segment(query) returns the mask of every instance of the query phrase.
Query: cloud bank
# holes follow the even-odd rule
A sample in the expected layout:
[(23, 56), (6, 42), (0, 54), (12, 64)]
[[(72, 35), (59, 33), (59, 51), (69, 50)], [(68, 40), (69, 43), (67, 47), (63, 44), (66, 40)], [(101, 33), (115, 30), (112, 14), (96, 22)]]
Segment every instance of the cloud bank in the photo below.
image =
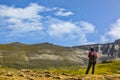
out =
[[(74, 42), (74, 40), (78, 40), (78, 42), (79, 44), (84, 43), (89, 43), (86, 36), (87, 34), (91, 34), (94, 33), (95, 29), (95, 26), (92, 24), (86, 21), (76, 21), (78, 22), (66, 21), (62, 20), (56, 17), (54, 17), (50, 15), (45, 16), (40, 13), (43, 13), (52, 11), (55, 13), (50, 13), (57, 16), (62, 16), (67, 17), (73, 15), (74, 15), (74, 13), (63, 8), (59, 8), (55, 7), (51, 8), (47, 8), (44, 6), (39, 5), (35, 3), (30, 3), (29, 5), (23, 8), (13, 6), (1, 5), (0, 6), (0, 32), (2, 34), (8, 38), (13, 39), (13, 37), (19, 38), (32, 37), (29, 39), (42, 37), (45, 38), (57, 38), (55, 39), (60, 40), (64, 39), (70, 41), (70, 40)], [(110, 34), (112, 34), (114, 35), (111, 31)], [(0, 35), (1, 37), (3, 36), (1, 35)]]
[(104, 42), (109, 42), (113, 41), (117, 39), (120, 39), (120, 34), (119, 36), (120, 32), (120, 20), (119, 18), (116, 22), (110, 25), (110, 29), (108, 29), (106, 33), (103, 33), (105, 34), (101, 36), (101, 41)]

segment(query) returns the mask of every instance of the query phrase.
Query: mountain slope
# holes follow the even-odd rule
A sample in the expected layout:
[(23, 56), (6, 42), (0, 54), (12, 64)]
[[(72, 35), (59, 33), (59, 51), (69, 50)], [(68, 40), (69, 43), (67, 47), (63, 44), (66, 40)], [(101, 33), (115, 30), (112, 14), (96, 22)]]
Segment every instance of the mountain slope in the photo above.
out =
[(99, 57), (98, 62), (102, 61), (109, 60), (120, 57), (120, 40), (116, 40), (114, 43), (102, 44), (85, 45), (83, 46), (65, 47), (52, 44), (48, 43), (34, 44), (25, 44), (17, 42), (6, 44), (0, 44), (0, 64), (6, 66), (10, 67), (23, 68), (46, 68), (53, 67), (70, 66), (86, 66), (86, 65), (88, 61), (87, 57), (88, 49), (92, 47), (96, 50), (99, 55)]
[(51, 44), (47, 43), (37, 44), (31, 44), (31, 45), (29, 44), (25, 45), (27, 44), (15, 43), (12, 43), (8, 44), (1, 44), (0, 47), (0, 64), (11, 67), (16, 67), (33, 68), (38, 68), (38, 67), (42, 68), (46, 68), (50, 66), (52, 67), (57, 66), (55, 67), (64, 66), (68, 66), (77, 65), (79, 64), (84, 65), (84, 64), (81, 58), (82, 58), (82, 57), (86, 59), (86, 57), (83, 57), (82, 53), (84, 53), (84, 50), (75, 49), (68, 47), (64, 47)]

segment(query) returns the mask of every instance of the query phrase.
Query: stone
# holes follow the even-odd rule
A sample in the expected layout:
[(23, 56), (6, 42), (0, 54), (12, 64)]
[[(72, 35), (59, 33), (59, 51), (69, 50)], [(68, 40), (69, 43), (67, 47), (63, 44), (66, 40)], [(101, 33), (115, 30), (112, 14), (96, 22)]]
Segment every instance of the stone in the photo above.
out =
[(51, 75), (50, 74), (46, 74), (45, 77), (51, 77)]
[(53, 77), (53, 78), (58, 80), (62, 78), (58, 76), (57, 77)]

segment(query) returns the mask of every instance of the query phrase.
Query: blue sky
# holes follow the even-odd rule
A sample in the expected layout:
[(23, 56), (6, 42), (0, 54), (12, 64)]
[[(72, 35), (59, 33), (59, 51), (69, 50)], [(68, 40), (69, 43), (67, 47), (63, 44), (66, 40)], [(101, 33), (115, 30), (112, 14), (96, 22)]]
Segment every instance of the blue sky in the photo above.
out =
[(14, 42), (20, 42), (30, 44), (47, 42), (59, 45), (66, 46), (73, 46), (90, 44), (103, 43), (107, 43), (112, 42), (117, 39), (120, 39), (120, 0), (70, 0), (0, 0), (0, 44)]

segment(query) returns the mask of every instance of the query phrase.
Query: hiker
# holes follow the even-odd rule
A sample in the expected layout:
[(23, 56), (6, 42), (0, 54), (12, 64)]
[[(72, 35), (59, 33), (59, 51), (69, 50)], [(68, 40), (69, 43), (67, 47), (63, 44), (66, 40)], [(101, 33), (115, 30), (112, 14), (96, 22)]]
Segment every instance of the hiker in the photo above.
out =
[(92, 65), (92, 74), (94, 74), (95, 67), (96, 61), (96, 60), (98, 57), (97, 53), (95, 52), (93, 48), (91, 48), (89, 53), (88, 54), (89, 61), (88, 66), (86, 72), (87, 75)]

